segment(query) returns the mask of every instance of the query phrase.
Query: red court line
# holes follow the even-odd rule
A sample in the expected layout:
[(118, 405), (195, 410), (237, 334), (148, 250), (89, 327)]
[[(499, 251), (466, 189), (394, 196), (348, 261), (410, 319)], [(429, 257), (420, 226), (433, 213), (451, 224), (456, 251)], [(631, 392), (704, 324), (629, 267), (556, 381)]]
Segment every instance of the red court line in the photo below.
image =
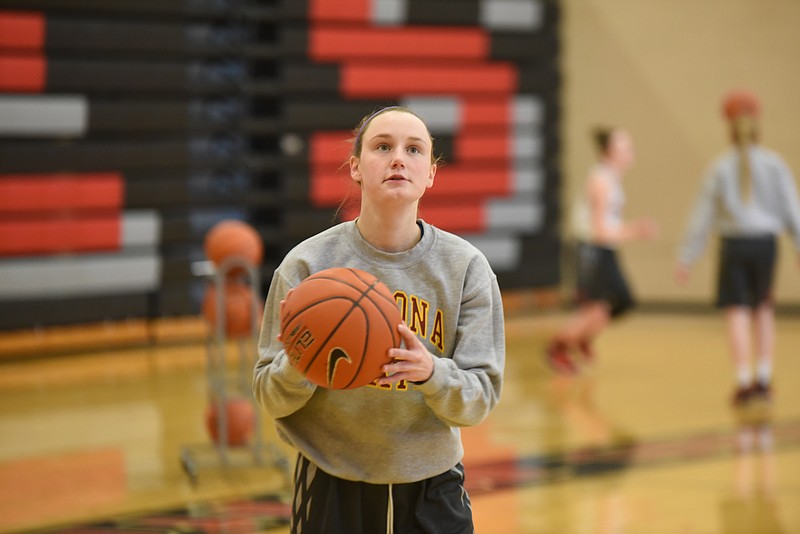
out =
[(437, 94), (507, 94), (516, 92), (518, 87), (518, 73), (512, 65), (505, 63), (458, 65), (438, 61), (427, 62), (423, 65), (408, 64), (394, 65), (363, 63), (346, 63), (341, 66), (340, 90), (346, 98), (397, 98), (412, 94), (424, 95)]
[(373, 0), (309, 0), (308, 9), (308, 19), (312, 22), (354, 21), (367, 22), (370, 20), (370, 9)]
[(38, 55), (25, 56), (21, 55), (0, 55), (0, 91), (9, 92), (42, 92), (46, 84), (46, 61), (44, 56)]
[(105, 209), (121, 209), (124, 202), (124, 178), (120, 173), (108, 172), (104, 173), (84, 173), (5, 175), (0, 175), (0, 215), (33, 212), (71, 211)]
[(121, 218), (116, 214), (100, 216), (70, 219), (60, 218), (33, 220), (0, 221), (0, 256), (18, 256), (104, 250), (119, 250), (121, 246)]
[(0, 49), (25, 50), (40, 50), (44, 49), (45, 33), (45, 18), (41, 13), (33, 12), (22, 12), (0, 11)]
[(482, 30), (473, 28), (419, 27), (381, 28), (368, 27), (364, 28), (348, 28), (324, 26), (312, 29), (309, 35), (309, 54), (311, 58), (320, 61), (349, 61), (366, 58), (403, 58), (425, 59), (438, 58), (479, 60), (487, 57), (490, 45), (488, 35)]

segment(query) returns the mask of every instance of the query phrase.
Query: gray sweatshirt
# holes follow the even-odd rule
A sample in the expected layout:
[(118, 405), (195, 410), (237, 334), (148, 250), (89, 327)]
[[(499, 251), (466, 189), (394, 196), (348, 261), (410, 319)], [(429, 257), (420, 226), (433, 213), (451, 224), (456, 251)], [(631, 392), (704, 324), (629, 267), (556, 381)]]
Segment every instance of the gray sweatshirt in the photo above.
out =
[(787, 230), (792, 234), (796, 247), (800, 251), (800, 203), (792, 173), (782, 159), (775, 153), (756, 145), (752, 145), (747, 149), (753, 183), (753, 194), (750, 202), (744, 202), (739, 190), (739, 178), (740, 166), (738, 150), (732, 149), (717, 160), (708, 174), (691, 216), (685, 238), (679, 252), (679, 261), (684, 265), (692, 265), (702, 253), (709, 234), (713, 228), (723, 237), (771, 236)]
[[(419, 481), (445, 472), (461, 460), (463, 452), (458, 426), (476, 425), (484, 420), (500, 399), (505, 359), (504, 323), (501, 296), (495, 276), (482, 253), (463, 239), (422, 222), (423, 236), (413, 249), (400, 253), (386, 253), (375, 248), (362, 238), (354, 222), (344, 222), (304, 241), (289, 252), (275, 272), (268, 293), (258, 349), (259, 356), (254, 375), (254, 396), (274, 419), (281, 438), (328, 473), (344, 479), (386, 484)], [(435, 357), (433, 376), (423, 384), (400, 384), (390, 388), (367, 386), (350, 390), (331, 390), (313, 385), (290, 365), (282, 346), (275, 338), (279, 331), (279, 301), (308, 275), (330, 267), (355, 267), (374, 274), (392, 290), (406, 322)]]

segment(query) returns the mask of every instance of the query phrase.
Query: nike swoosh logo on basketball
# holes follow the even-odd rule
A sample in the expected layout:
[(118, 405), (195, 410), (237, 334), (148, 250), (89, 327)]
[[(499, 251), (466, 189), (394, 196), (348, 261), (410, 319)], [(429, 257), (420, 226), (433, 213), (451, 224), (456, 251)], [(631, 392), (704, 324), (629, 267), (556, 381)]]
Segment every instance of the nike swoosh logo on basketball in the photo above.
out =
[(349, 364), (352, 360), (346, 352), (340, 348), (336, 347), (330, 351), (328, 357), (327, 375), (328, 387), (332, 384), (334, 376), (336, 371), (336, 367), (340, 360), (346, 360)]

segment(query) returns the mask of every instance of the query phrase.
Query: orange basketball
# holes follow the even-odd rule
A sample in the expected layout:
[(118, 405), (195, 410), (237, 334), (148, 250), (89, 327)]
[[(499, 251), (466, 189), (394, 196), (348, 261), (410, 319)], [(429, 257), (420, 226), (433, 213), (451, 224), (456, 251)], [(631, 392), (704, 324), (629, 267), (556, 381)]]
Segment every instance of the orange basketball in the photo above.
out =
[(723, 99), (722, 106), (724, 116), (730, 120), (743, 116), (756, 117), (760, 114), (760, 103), (756, 95), (751, 92), (744, 90), (737, 90), (727, 93)]
[[(224, 300), (223, 304), (225, 327), (225, 334), (232, 338), (248, 336), (252, 333), (253, 321), (253, 301), (256, 297), (252, 287), (244, 283), (228, 281), (224, 285)], [(217, 288), (212, 284), (208, 284), (202, 304), (202, 313), (212, 328), (217, 328)], [(263, 313), (263, 304), (259, 299), (256, 303), (257, 323)]]
[(207, 257), (218, 267), (227, 259), (234, 257), (240, 258), (253, 266), (259, 266), (263, 258), (263, 243), (260, 236), (253, 226), (238, 220), (223, 220), (212, 227), (206, 235), (204, 242), (204, 250)]
[(389, 288), (371, 274), (355, 268), (330, 268), (311, 275), (289, 293), (281, 309), (281, 328), (282, 340), (291, 363), (315, 384), (332, 389), (350, 389), (367, 385), (382, 375), (381, 367), (390, 361), (387, 352), (391, 347), (400, 347), (400, 337), (397, 328), (401, 318), (397, 305)]
[[(226, 445), (241, 446), (246, 444), (252, 436), (255, 426), (255, 411), (252, 403), (247, 399), (238, 397), (225, 400)], [(206, 427), (210, 436), (215, 443), (219, 443), (219, 416), (217, 403), (212, 400), (206, 412)]]

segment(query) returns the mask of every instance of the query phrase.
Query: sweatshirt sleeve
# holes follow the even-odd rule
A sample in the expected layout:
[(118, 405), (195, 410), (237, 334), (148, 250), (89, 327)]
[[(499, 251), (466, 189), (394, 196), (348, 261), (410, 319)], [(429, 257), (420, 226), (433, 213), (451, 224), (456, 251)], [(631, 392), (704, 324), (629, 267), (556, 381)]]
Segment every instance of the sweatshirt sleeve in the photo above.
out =
[(303, 407), (317, 388), (291, 365), (281, 342), (276, 339), (280, 329), (280, 302), (288, 291), (289, 286), (276, 270), (271, 283), (266, 302), (258, 344), (258, 358), (254, 371), (253, 390), (255, 398), (268, 412), (273, 418), (280, 418), (289, 415)]
[(796, 249), (800, 252), (800, 202), (794, 177), (790, 169), (782, 160), (778, 159), (778, 166), (780, 182), (781, 196), (783, 203), (782, 210), (784, 222), (786, 228), (792, 236)]
[(487, 417), (499, 400), (502, 387), (505, 358), (505, 344), (503, 311), (501, 295), (495, 276), (491, 273), (491, 278), (472, 294), (465, 295), (460, 307), (455, 348), (452, 358), (435, 358), (434, 371), (430, 379), (424, 383), (415, 386), (425, 397), (427, 404), (441, 420), (452, 426), (466, 426), (477, 425)]
[(688, 266), (693, 264), (702, 253), (716, 217), (717, 202), (716, 195), (716, 170), (712, 170), (705, 179), (703, 186), (692, 210), (685, 237), (681, 246), (678, 259), (680, 264)]

